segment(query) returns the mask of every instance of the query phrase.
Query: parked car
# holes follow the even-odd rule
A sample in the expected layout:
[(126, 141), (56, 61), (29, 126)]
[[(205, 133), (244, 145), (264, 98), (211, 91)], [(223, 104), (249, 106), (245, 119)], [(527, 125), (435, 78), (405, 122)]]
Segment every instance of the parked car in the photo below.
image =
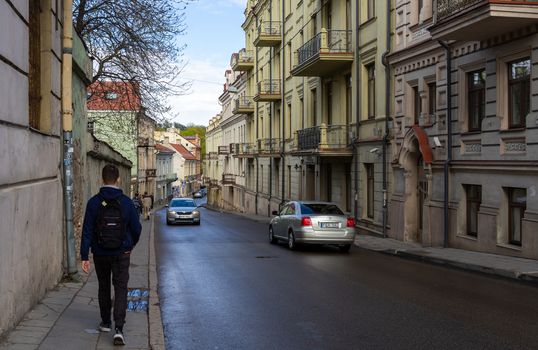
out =
[(356, 232), (355, 222), (353, 218), (347, 216), (339, 207), (332, 203), (324, 202), (302, 201), (293, 201), (285, 204), (279, 212), (273, 211), (274, 216), (271, 220), (269, 226), (269, 241), (273, 244), (280, 240), (286, 240), (289, 250), (294, 250), (300, 243), (311, 244), (326, 244), (337, 245), (342, 252), (346, 252), (350, 250), (355, 238)]
[(175, 223), (190, 223), (194, 224), (199, 225), (201, 221), (201, 216), (198, 207), (193, 199), (189, 198), (173, 198), (167, 206), (166, 215), (166, 221), (168, 225)]
[(207, 188), (202, 188), (198, 191), (200, 192), (202, 196), (206, 196), (207, 194)]

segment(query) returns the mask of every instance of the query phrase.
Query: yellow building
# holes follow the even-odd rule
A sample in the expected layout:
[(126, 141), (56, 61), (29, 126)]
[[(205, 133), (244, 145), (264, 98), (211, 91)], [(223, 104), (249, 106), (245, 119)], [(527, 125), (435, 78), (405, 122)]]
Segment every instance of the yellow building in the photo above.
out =
[(246, 120), (247, 139), (240, 153), (228, 156), (246, 158), (245, 212), (268, 215), (286, 201), (292, 199), (336, 202), (342, 209), (361, 220), (361, 225), (368, 230), (383, 231), (383, 191), (388, 185), (388, 175), (382, 176), (389, 158), (383, 156), (385, 135), (387, 82), (382, 61), (387, 48), (387, 2), (340, 0), (325, 1), (273, 0), (248, 1), (243, 26), (245, 33), (245, 47), (232, 55), (231, 69), (246, 74), (246, 92), (241, 99), (253, 106)]

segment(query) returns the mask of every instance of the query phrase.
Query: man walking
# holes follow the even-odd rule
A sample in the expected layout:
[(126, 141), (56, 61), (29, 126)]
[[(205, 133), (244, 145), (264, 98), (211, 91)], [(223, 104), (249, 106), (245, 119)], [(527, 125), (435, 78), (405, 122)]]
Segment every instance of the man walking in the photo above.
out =
[(130, 253), (139, 240), (142, 228), (139, 220), (139, 216), (131, 199), (123, 193), (119, 186), (119, 171), (117, 167), (109, 164), (104, 167), (102, 171), (103, 185), (98, 194), (94, 196), (88, 201), (84, 220), (80, 252), (83, 271), (88, 274), (90, 270), (89, 251), (91, 247), (99, 286), (98, 293), (101, 320), (99, 331), (106, 332), (111, 332), (111, 311), (112, 307), (111, 294), (111, 274), (114, 287), (114, 310), (113, 314), (115, 326), (114, 345), (125, 345), (123, 330), (126, 316), (130, 258)]
[(143, 216), (145, 220), (149, 220), (151, 211), (153, 204), (151, 196), (150, 197), (146, 191), (142, 199), (143, 207)]

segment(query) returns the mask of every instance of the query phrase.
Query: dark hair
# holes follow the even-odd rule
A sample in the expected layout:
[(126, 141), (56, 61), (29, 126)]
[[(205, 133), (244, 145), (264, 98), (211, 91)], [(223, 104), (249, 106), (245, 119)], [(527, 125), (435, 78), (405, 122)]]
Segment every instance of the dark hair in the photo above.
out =
[(102, 179), (105, 184), (113, 184), (118, 180), (119, 176), (119, 169), (115, 166), (111, 164), (108, 164), (103, 167), (102, 172)]

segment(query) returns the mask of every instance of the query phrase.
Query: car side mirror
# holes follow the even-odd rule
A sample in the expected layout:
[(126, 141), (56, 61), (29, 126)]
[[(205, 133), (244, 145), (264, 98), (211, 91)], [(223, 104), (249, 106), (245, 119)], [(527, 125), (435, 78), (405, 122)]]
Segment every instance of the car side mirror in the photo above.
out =
[(167, 208), (170, 206), (167, 204), (164, 206)]
[(272, 215), (276, 216), (280, 216), (279, 215), (278, 211), (272, 211)]

